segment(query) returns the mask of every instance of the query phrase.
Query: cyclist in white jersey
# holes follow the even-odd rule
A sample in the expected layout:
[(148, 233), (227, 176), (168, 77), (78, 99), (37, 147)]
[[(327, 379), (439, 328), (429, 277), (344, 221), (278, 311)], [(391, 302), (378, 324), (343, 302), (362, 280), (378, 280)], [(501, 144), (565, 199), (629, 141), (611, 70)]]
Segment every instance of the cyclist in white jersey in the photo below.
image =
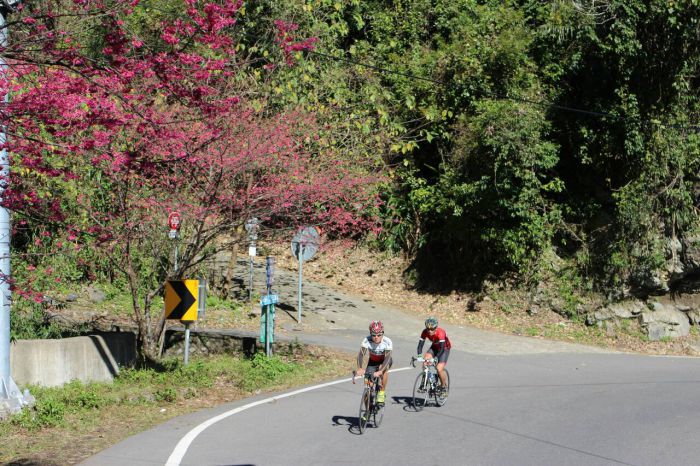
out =
[(384, 327), (381, 321), (372, 321), (369, 327), (370, 335), (363, 339), (357, 359), (357, 364), (356, 375), (361, 376), (367, 373), (381, 378), (380, 390), (377, 395), (377, 403), (383, 405), (385, 401), (385, 392), (388, 382), (388, 371), (391, 367), (392, 363), (392, 359), (391, 354), (393, 350), (392, 340), (384, 335)]

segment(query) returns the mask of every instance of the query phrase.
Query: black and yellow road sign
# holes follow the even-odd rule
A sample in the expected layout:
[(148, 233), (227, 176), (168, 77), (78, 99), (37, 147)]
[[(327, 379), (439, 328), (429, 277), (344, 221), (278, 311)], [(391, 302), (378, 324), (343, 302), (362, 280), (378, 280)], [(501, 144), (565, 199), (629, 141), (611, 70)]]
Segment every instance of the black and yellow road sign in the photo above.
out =
[(170, 280), (166, 282), (165, 289), (165, 315), (166, 319), (176, 319), (187, 322), (196, 321), (198, 313), (199, 280)]

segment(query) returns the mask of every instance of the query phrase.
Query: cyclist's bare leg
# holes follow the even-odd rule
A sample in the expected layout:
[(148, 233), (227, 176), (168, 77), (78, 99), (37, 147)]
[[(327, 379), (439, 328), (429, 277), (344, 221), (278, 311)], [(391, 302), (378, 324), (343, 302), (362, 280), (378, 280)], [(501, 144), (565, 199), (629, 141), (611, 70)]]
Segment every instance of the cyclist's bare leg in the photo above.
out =
[(381, 373), (380, 391), (385, 391), (388, 384), (388, 373), (393, 364), (393, 360), (389, 360), (383, 371)]
[(386, 390), (388, 382), (388, 371), (384, 371), (382, 375), (381, 388), (381, 390)]
[(443, 387), (447, 387), (447, 381), (444, 369), (446, 362), (441, 362), (436, 365), (437, 369), (440, 380)]

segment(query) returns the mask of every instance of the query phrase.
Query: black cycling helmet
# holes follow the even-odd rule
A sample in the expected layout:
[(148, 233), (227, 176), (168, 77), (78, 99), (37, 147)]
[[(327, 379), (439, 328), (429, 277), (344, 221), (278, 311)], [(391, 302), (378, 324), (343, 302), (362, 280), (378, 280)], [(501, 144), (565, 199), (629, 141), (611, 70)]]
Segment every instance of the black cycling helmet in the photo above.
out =
[(438, 326), (438, 321), (436, 317), (430, 316), (425, 321), (425, 325), (426, 329), (431, 330), (435, 330)]

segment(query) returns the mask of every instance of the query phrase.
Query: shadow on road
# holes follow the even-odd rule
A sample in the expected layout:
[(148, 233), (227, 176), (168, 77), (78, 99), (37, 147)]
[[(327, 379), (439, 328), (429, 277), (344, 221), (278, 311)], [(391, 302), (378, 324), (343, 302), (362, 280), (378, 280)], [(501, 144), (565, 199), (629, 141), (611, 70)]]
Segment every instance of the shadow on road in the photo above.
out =
[[(280, 310), (284, 311), (290, 318), (298, 322), (298, 311), (297, 307), (288, 304), (282, 303), (281, 302), (276, 304), (276, 307)], [(302, 310), (302, 317), (303, 317), (307, 316), (306, 315)]]
[(332, 417), (332, 422), (334, 426), (347, 426), (350, 433), (357, 435), (361, 435), (361, 433), (358, 426), (359, 422), (359, 417), (344, 416), (336, 415)]
[(414, 401), (412, 396), (393, 396), (392, 399), (396, 405), (397, 404), (402, 405), (402, 409), (405, 411), (415, 411), (414, 406)]
[(246, 464), (238, 464), (222, 465), (223, 466), (257, 466), (254, 464), (244, 463)]

